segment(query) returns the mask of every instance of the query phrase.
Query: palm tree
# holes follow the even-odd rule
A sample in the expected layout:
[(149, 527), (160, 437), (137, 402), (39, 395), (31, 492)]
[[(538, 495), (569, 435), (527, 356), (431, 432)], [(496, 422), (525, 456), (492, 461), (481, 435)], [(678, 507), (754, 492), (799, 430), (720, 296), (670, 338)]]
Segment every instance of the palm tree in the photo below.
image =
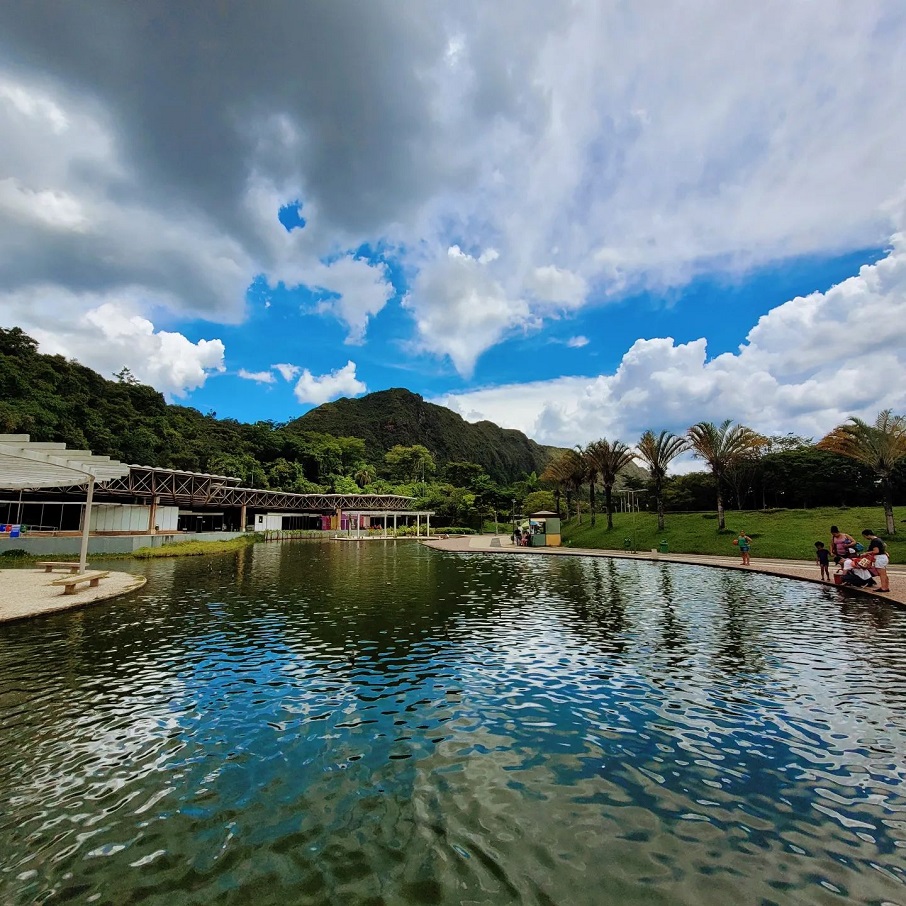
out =
[(598, 454), (598, 445), (602, 442), (596, 441), (589, 444), (585, 449), (577, 448), (583, 462), (585, 471), (584, 479), (589, 483), (589, 498), (590, 520), (593, 527), (596, 523), (596, 482), (598, 477), (599, 469), (597, 460)]
[(612, 507), (612, 490), (620, 471), (629, 463), (635, 459), (635, 453), (627, 445), (620, 441), (611, 442), (605, 439), (601, 439), (590, 444), (586, 449), (586, 454), (590, 464), (589, 468), (594, 470), (593, 475), (600, 475), (605, 494), (605, 504), (609, 530), (613, 530)]
[(717, 487), (717, 510), (719, 531), (725, 528), (724, 510), (722, 493), (724, 479), (729, 468), (739, 461), (755, 454), (765, 441), (763, 437), (748, 427), (741, 425), (731, 426), (732, 422), (729, 418), (718, 427), (712, 422), (701, 422), (689, 428), (687, 434), (689, 445), (694, 455), (707, 463), (716, 481)]
[(363, 462), (354, 474), (354, 479), (359, 486), (363, 488), (372, 483), (376, 477), (376, 470), (374, 466)]
[(637, 455), (647, 467), (654, 491), (656, 500), (658, 523), (658, 531), (664, 531), (664, 512), (662, 496), (662, 489), (669, 465), (675, 457), (689, 449), (688, 440), (663, 430), (656, 439), (652, 431), (648, 430), (642, 436), (637, 445)]
[(896, 534), (893, 511), (892, 494), (892, 476), (896, 465), (906, 457), (906, 415), (893, 416), (891, 409), (880, 412), (873, 426), (851, 415), (848, 422), (835, 428), (817, 444), (818, 448), (837, 453), (855, 460), (871, 468), (880, 480), (887, 533)]
[[(570, 500), (573, 492), (578, 492), (585, 480), (586, 472), (586, 466), (583, 459), (577, 451), (568, 448), (558, 457), (549, 463), (541, 477), (542, 481), (553, 483), (565, 490), (566, 498), (566, 514), (569, 519)], [(577, 500), (577, 516), (581, 524), (581, 514)]]

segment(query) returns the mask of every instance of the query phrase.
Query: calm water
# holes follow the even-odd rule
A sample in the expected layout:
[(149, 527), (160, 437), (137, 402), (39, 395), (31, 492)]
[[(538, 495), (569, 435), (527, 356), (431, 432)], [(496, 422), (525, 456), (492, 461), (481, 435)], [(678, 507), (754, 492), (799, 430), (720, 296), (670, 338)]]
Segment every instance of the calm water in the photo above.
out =
[(805, 584), (681, 565), (585, 559), (441, 554), (417, 545), (286, 543), (215, 558), (150, 562), (145, 590), (95, 608), (0, 629), (0, 903), (295, 904), (767, 904), (906, 903), (906, 613)]

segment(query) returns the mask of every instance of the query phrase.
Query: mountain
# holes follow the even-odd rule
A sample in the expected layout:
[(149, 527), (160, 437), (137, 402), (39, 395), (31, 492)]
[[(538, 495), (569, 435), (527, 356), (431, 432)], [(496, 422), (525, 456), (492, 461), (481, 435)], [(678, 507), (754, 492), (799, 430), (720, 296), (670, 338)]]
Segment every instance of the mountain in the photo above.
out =
[(337, 436), (362, 438), (365, 442), (370, 459), (378, 460), (395, 445), (422, 445), (432, 453), (440, 467), (449, 462), (472, 462), (480, 464), (494, 480), (505, 484), (534, 471), (540, 473), (559, 449), (540, 445), (519, 431), (500, 427), (489, 421), (470, 423), (451, 410), (425, 401), (421, 396), (402, 388), (396, 388), (353, 399), (345, 398), (320, 406), (286, 425), (286, 430), (311, 431)]

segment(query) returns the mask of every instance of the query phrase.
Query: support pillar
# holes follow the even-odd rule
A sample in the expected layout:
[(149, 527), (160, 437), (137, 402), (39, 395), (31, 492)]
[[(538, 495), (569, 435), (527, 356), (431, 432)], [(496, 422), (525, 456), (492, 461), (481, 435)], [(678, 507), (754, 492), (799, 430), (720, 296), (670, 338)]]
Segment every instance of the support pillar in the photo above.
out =
[(420, 514), (416, 513), (416, 538), (420, 537)]
[(246, 530), (247, 508), (247, 504), (242, 502), (241, 506), (240, 521), (240, 531), (245, 532)]
[(149, 510), (149, 519), (146, 533), (150, 535), (156, 534), (156, 521), (157, 507), (160, 500), (160, 496), (153, 496)]
[(89, 476), (87, 490), (86, 501), (84, 509), (80, 552), (79, 571), (80, 575), (86, 571), (91, 508), (92, 506), (94, 487), (94, 475)]

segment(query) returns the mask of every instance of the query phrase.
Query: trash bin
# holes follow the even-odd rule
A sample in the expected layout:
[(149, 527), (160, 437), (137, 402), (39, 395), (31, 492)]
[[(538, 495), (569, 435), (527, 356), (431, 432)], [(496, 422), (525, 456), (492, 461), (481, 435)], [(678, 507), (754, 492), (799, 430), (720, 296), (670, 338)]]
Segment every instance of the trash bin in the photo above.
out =
[(632, 538), (623, 538), (623, 548), (626, 550), (631, 550), (632, 546)]
[(659, 553), (669, 553), (669, 547), (668, 543), (666, 539), (662, 539), (659, 546)]

